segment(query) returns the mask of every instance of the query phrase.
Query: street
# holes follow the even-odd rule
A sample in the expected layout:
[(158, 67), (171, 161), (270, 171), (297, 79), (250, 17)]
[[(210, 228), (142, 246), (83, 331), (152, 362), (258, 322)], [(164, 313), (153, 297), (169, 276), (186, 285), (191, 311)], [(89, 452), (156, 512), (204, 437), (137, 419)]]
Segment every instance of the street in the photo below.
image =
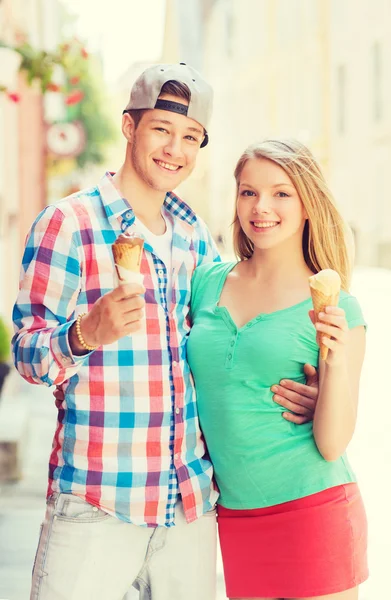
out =
[[(391, 321), (387, 316), (391, 300), (391, 271), (359, 268), (355, 272), (352, 293), (358, 297), (368, 324), (367, 351), (362, 379), (358, 424), (354, 438), (349, 448), (349, 457), (357, 474), (367, 511), (369, 526), (369, 545), (370, 579), (361, 587), (360, 600), (379, 600), (387, 597), (391, 531), (391, 521), (389, 517), (391, 446), (389, 431), (390, 422), (388, 404), (390, 393), (387, 383), (387, 376), (391, 356), (388, 343), (391, 338)], [(29, 414), (29, 434), (26, 443), (23, 480), (14, 484), (0, 484), (0, 600), (26, 600), (29, 596), (30, 576), (40, 525), (44, 512), (44, 500), (46, 485), (47, 462), (50, 450), (55, 420), (55, 409), (51, 391), (39, 386), (28, 386), (19, 377), (15, 385), (15, 405), (27, 407)], [(219, 559), (218, 570), (218, 600), (226, 599), (221, 564)], [(127, 595), (133, 600), (139, 597), (135, 591)], [(10, 402), (10, 398), (4, 398), (4, 402)]]

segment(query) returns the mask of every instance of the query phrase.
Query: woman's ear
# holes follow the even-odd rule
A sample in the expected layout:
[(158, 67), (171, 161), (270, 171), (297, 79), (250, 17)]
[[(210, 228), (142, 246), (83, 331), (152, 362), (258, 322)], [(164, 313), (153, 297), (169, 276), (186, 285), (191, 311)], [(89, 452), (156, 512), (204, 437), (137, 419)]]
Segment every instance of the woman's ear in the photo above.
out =
[(134, 121), (132, 117), (129, 113), (124, 113), (122, 119), (122, 131), (124, 136), (128, 142), (128, 143), (132, 143), (134, 137), (135, 125)]

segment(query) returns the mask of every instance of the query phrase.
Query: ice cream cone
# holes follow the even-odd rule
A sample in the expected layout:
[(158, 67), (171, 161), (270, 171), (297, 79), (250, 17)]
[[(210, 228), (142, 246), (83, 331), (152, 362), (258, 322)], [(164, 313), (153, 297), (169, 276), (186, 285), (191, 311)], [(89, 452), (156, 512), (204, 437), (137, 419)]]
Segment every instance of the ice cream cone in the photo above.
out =
[(144, 240), (140, 237), (133, 235), (120, 234), (120, 235), (112, 246), (112, 251), (113, 253), (118, 285), (126, 283), (143, 283), (143, 277), (140, 273), (140, 269)]
[[(341, 282), (339, 274), (335, 271), (330, 269), (325, 269), (314, 275), (309, 278), (310, 287), (316, 321), (319, 321), (319, 313), (324, 312), (326, 306), (337, 306), (338, 304)], [(327, 359), (328, 351), (328, 347), (321, 343), (322, 337), (331, 337), (327, 334), (322, 332), (317, 332), (317, 342), (320, 347), (320, 355), (323, 361)]]

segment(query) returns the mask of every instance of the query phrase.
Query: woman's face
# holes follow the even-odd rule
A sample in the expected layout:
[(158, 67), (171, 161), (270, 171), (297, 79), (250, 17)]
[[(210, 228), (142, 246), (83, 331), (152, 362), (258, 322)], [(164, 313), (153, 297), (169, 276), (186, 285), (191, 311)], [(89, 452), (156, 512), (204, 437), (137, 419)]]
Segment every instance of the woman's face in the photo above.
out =
[(266, 250), (287, 243), (302, 243), (302, 236), (306, 218), (304, 207), (292, 182), (284, 169), (269, 159), (261, 159), (255, 158), (247, 161), (241, 173), (237, 201), (237, 213), (243, 231), (254, 244), (254, 248)]

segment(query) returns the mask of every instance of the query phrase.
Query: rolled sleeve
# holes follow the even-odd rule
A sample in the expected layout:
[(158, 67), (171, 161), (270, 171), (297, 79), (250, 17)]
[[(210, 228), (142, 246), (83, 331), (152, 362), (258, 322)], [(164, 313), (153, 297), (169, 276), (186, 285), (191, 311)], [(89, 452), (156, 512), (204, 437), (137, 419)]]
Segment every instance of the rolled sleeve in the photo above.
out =
[(50, 341), (51, 349), (54, 359), (57, 363), (60, 369), (72, 367), (77, 367), (84, 362), (86, 358), (93, 354), (94, 350), (82, 355), (74, 355), (72, 352), (69, 341), (69, 330), (76, 321), (75, 319), (55, 329), (52, 334)]

